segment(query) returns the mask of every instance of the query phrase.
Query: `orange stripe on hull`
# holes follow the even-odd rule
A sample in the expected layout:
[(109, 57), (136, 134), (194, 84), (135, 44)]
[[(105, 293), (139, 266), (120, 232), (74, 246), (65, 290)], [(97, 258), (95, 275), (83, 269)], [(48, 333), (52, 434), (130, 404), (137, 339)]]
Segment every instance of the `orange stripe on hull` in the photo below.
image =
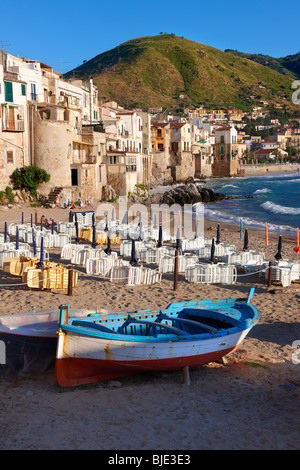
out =
[(186, 366), (195, 367), (219, 360), (224, 356), (234, 351), (238, 347), (236, 346), (233, 348), (201, 355), (169, 359), (152, 360), (142, 361), (124, 361), (120, 362), (109, 360), (105, 360), (81, 358), (70, 358), (56, 359), (55, 373), (58, 383), (63, 386), (73, 386), (101, 381), (136, 374), (140, 372), (148, 371), (179, 370)]

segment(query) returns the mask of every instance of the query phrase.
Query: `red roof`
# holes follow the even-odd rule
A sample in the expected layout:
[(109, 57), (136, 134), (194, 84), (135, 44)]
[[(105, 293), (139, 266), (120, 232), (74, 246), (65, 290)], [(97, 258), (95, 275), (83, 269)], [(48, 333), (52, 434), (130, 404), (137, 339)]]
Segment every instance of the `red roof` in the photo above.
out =
[(254, 152), (254, 154), (258, 155), (265, 154), (269, 154), (273, 152), (275, 150), (273, 149), (261, 149)]

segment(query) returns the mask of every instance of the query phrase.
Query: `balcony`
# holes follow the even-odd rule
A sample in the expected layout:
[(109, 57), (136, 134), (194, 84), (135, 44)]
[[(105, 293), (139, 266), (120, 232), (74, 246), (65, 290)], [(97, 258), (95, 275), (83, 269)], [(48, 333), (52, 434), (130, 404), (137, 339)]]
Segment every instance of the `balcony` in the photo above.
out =
[(4, 120), (2, 124), (2, 129), (3, 131), (20, 132), (24, 132), (24, 120)]

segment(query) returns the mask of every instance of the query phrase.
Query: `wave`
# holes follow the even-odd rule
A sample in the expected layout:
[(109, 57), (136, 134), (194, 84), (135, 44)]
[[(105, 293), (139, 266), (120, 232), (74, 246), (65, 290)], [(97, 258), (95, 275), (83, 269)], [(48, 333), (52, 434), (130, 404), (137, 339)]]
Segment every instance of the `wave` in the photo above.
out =
[(267, 193), (271, 191), (271, 190), (267, 188), (262, 188), (264, 189), (259, 189), (254, 192), (253, 194), (258, 194)]
[(239, 187), (234, 185), (228, 184), (223, 186), (222, 187), (221, 189), (232, 187), (230, 188), (237, 188)]
[[(210, 218), (219, 222), (229, 223), (234, 224), (239, 226), (240, 224), (241, 217), (237, 216), (232, 216), (225, 213), (217, 210), (209, 209), (204, 205), (198, 203), (193, 206), (196, 213), (197, 211), (197, 206), (200, 205), (204, 206), (204, 216)], [(268, 222), (268, 228), (269, 232), (282, 233), (286, 233), (292, 235), (294, 235), (296, 229), (292, 226), (275, 224)], [(260, 222), (254, 219), (247, 217), (242, 217), (243, 223), (244, 226), (255, 229), (264, 230), (265, 228), (265, 222)], [(203, 214), (203, 208), (199, 209), (200, 213)]]
[(290, 214), (295, 215), (299, 215), (300, 213), (300, 208), (289, 207), (278, 205), (272, 202), (268, 201), (261, 205), (265, 210), (270, 211), (274, 213), (280, 214), (284, 214), (288, 215)]

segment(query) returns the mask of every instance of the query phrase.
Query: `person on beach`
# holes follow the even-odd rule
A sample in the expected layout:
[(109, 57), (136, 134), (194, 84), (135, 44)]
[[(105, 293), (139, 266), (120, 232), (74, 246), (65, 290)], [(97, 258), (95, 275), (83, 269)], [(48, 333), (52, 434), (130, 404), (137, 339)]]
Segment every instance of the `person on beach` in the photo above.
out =
[(47, 219), (43, 214), (42, 217), (43, 225), (48, 227), (52, 225), (52, 221), (51, 219)]

